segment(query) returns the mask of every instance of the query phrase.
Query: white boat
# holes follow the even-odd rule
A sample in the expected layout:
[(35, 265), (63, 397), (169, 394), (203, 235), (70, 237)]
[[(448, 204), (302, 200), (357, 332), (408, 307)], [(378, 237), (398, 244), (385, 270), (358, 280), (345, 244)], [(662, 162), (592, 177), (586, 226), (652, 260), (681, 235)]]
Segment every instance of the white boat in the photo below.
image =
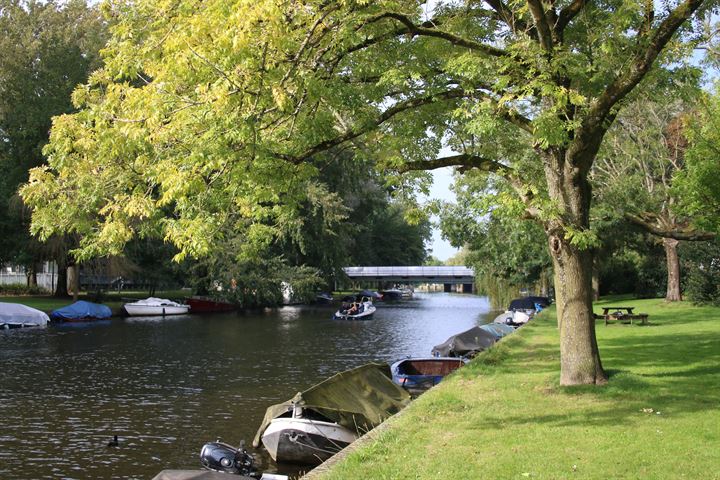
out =
[(344, 448), (359, 437), (356, 433), (336, 423), (329, 421), (304, 417), (302, 407), (294, 406), (292, 417), (282, 417), (273, 419), (262, 434), (262, 443), (275, 461), (279, 459), (284, 462), (304, 464), (320, 463)]
[(495, 323), (499, 323), (514, 326), (518, 326), (523, 325), (529, 321), (532, 317), (532, 314), (527, 311), (521, 310), (514, 311), (506, 311), (496, 317), (493, 321)]
[(186, 314), (190, 308), (188, 305), (182, 304), (166, 299), (152, 297), (131, 303), (124, 304), (124, 308), (128, 315), (133, 316), (160, 316)]
[[(345, 305), (335, 312), (334, 319), (339, 320), (362, 320), (369, 319), (376, 312), (376, 308), (368, 298), (364, 296), (361, 302), (346, 306)], [(352, 309), (352, 305), (356, 306), (355, 310)]]
[(253, 446), (257, 448), (262, 444), (276, 462), (316, 465), (324, 461), (407, 405), (411, 396), (391, 380), (390, 367), (386, 364), (368, 364), (339, 373), (308, 389), (295, 395), (292, 399), (269, 407), (253, 441)]
[(47, 326), (49, 319), (48, 315), (41, 311), (21, 304), (0, 302), (0, 329), (31, 327), (43, 327)]

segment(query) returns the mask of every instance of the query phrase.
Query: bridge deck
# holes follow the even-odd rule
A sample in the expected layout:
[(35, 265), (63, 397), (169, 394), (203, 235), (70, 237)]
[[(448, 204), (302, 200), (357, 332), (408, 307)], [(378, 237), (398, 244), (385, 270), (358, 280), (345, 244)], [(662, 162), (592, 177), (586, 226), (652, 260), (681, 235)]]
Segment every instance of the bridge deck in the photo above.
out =
[(374, 280), (404, 282), (447, 283), (471, 283), (475, 282), (474, 269), (463, 266), (363, 266), (359, 267), (347, 267), (343, 269), (350, 279), (357, 280)]

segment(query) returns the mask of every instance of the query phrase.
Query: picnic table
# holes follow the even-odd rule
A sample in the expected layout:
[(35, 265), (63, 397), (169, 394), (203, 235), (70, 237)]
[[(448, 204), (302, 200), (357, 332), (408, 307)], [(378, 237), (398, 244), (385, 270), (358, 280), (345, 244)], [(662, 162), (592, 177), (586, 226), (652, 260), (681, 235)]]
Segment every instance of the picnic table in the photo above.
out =
[(603, 311), (603, 315), (599, 315), (596, 317), (604, 319), (605, 325), (612, 321), (622, 321), (632, 324), (634, 320), (639, 320), (641, 324), (646, 324), (648, 319), (648, 314), (633, 314), (635, 307), (621, 306), (608, 306), (602, 307)]
[(606, 306), (608, 307), (603, 307), (603, 315), (608, 315), (610, 311), (611, 310), (612, 310), (617, 313), (617, 312), (622, 313), (623, 310), (627, 312), (628, 315), (632, 315), (635, 307), (610, 306)]

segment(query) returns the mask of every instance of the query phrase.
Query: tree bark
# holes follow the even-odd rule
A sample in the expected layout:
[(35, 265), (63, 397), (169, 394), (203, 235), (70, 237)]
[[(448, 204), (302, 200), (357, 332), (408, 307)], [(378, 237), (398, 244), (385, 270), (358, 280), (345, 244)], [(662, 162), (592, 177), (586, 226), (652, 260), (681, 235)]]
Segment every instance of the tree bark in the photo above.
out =
[(551, 198), (561, 210), (558, 216), (546, 222), (545, 227), (548, 238), (548, 244), (554, 267), (554, 278), (560, 340), (561, 366), (560, 385), (602, 384), (608, 381), (602, 366), (595, 331), (595, 319), (592, 307), (592, 288), (593, 254), (590, 248), (579, 248), (572, 244), (568, 235), (571, 229), (575, 232), (586, 232), (589, 228), (591, 189), (586, 173), (565, 157), (567, 152), (563, 150), (544, 152), (545, 172)]
[(67, 269), (68, 271), (68, 283), (67, 287), (69, 291), (72, 295), (73, 301), (77, 301), (79, 297), (79, 287), (80, 283), (79, 278), (79, 266), (77, 263), (70, 264)]
[(663, 238), (663, 243), (665, 250), (667, 266), (667, 282), (666, 301), (670, 302), (681, 301), (682, 299), (680, 284), (680, 266), (679, 257), (677, 251), (677, 246), (680, 241), (670, 238)]
[(592, 254), (587, 250), (580, 250), (557, 236), (551, 236), (549, 242), (554, 264), (558, 322), (560, 331), (561, 374), (560, 385), (603, 384), (608, 380), (602, 366), (595, 331), (595, 320), (592, 308), (592, 290), (591, 286)]
[(67, 264), (65, 260), (65, 255), (60, 255), (56, 258), (57, 268), (57, 280), (56, 280), (54, 296), (58, 298), (66, 298), (68, 295), (68, 285)]
[(600, 270), (597, 259), (597, 255), (594, 255), (592, 273), (592, 300), (595, 301), (599, 300), (600, 294), (599, 296), (600, 280)]

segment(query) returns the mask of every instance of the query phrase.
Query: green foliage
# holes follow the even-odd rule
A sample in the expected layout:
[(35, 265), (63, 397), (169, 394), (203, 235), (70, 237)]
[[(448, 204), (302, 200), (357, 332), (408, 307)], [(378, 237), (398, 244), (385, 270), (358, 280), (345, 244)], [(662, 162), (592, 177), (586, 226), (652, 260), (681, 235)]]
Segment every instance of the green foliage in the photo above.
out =
[(679, 175), (674, 187), (674, 191), (680, 199), (680, 206), (683, 212), (697, 218), (699, 223), (702, 227), (720, 234), (720, 186), (717, 180), (717, 173), (720, 169), (720, 90), (716, 86), (716, 93), (707, 96), (696, 114), (689, 119), (688, 135), (690, 143), (685, 158), (685, 170)]
[(685, 293), (694, 304), (720, 306), (720, 242), (695, 242), (681, 246), (680, 251), (683, 261), (683, 265), (687, 272), (687, 278), (685, 284)]
[(48, 255), (29, 235), (29, 214), (17, 196), (17, 187), (28, 179), (28, 169), (42, 165), (44, 160), (40, 150), (47, 141), (52, 116), (73, 111), (70, 94), (77, 85), (86, 81), (90, 71), (98, 67), (100, 63), (98, 51), (105, 42), (106, 26), (95, 7), (88, 6), (84, 0), (74, 0), (69, 2), (2, 0), (0, 4), (0, 68), (0, 170), (4, 173), (0, 178), (0, 263), (11, 260), (29, 266)]
[[(467, 175), (458, 181), (456, 204), (446, 206), (441, 217), (441, 225), (444, 233), (454, 246), (466, 246), (467, 252), (465, 262), (475, 268), (479, 289), (491, 298), (495, 306), (503, 307), (524, 288), (537, 290), (534, 286), (549, 282), (547, 277), (551, 269), (551, 260), (547, 251), (545, 234), (539, 224), (518, 219), (512, 202), (497, 203), (490, 198), (513, 198), (508, 194), (510, 187), (506, 183), (480, 175)], [(489, 208), (494, 203), (499, 206)]]
[[(317, 166), (309, 159), (338, 145), (350, 145), (366, 158), (381, 158), (385, 166), (395, 167), (411, 161), (434, 158), (445, 143), (468, 154), (515, 162), (532, 160), (538, 171), (537, 149), (566, 148), (592, 103), (625, 66), (637, 42), (626, 32), (639, 30), (646, 18), (633, 2), (621, 2), (616, 8), (589, 7), (583, 11), (583, 22), (571, 22), (551, 56), (524, 33), (509, 34), (480, 10), (440, 1), (433, 11), (446, 37), (459, 38), (476, 46), (468, 49), (440, 35), (403, 36), (403, 25), (420, 20), (425, 12), (420, 6), (390, 0), (368, 3), (307, 1), (305, 7), (269, 1), (249, 3), (214, 0), (199, 6), (191, 2), (117, 2), (104, 5), (105, 13), (116, 22), (104, 54), (105, 64), (72, 97), (80, 113), (56, 118), (48, 148), (49, 169), (35, 169), (22, 195), (34, 208), (33, 231), (43, 239), (60, 232), (78, 233), (82, 239), (77, 253), (81, 258), (120, 253), (130, 238), (157, 234), (178, 248), (178, 259), (208, 255), (225, 234), (247, 239), (240, 247), (252, 255), (297, 227), (307, 209), (306, 200), (319, 207), (321, 202), (308, 193), (320, 188)], [(544, 201), (542, 175), (526, 177), (546, 218), (558, 218), (566, 206)], [(575, 225), (569, 238), (582, 247), (592, 244), (583, 225)], [(512, 5), (519, 22), (532, 22), (528, 9)], [(647, 85), (662, 79), (662, 68), (650, 69)], [(529, 123), (526, 129), (506, 128), (510, 118)], [(684, 54), (681, 48), (672, 51), (672, 59)], [(503, 43), (494, 41), (504, 31)]]
[(24, 284), (6, 284), (4, 285), (0, 285), (0, 295), (36, 295), (46, 293), (43, 289), (37, 286), (28, 286)]

